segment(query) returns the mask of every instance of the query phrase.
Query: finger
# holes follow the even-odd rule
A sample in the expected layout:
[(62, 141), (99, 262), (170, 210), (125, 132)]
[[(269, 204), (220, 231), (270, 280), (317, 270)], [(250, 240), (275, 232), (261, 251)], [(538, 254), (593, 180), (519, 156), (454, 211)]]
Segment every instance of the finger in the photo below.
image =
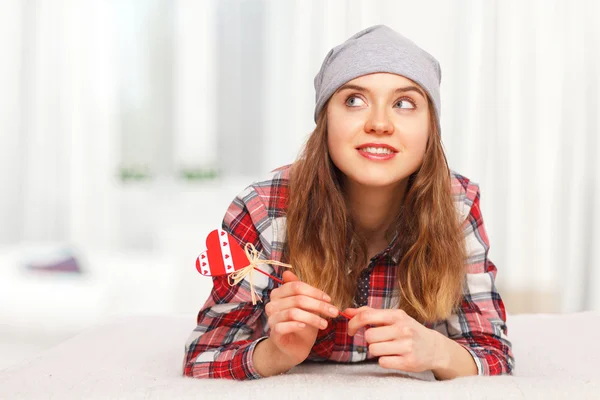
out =
[(412, 328), (406, 327), (402, 327), (397, 324), (388, 325), (367, 329), (364, 336), (366, 341), (369, 343), (386, 342), (384, 341), (396, 340), (411, 337), (412, 332)]
[(331, 301), (331, 298), (327, 294), (322, 291), (307, 284), (301, 281), (293, 281), (285, 283), (281, 286), (271, 291), (271, 299), (283, 298), (292, 296), (297, 295), (303, 295), (312, 297), (319, 300)]
[(411, 341), (407, 340), (390, 340), (392, 341), (380, 342), (371, 344), (367, 347), (372, 356), (402, 356), (408, 354), (412, 352), (412, 345)]
[(367, 325), (390, 325), (394, 322), (392, 310), (386, 309), (366, 309), (359, 313), (349, 321), (348, 326), (348, 333), (351, 337), (355, 334), (358, 329)]
[(282, 277), (284, 282), (286, 282), (299, 281), (300, 279), (292, 272), (288, 270), (287, 270), (283, 272)]
[(422, 372), (420, 371), (413, 371), (408, 365), (405, 357), (401, 356), (383, 356), (378, 358), (378, 362), (381, 367), (388, 369), (392, 369), (405, 371), (412, 372)]
[(344, 310), (343, 311), (351, 317), (353, 317), (357, 314), (363, 310), (372, 308), (367, 306), (363, 306), (359, 308), (353, 308), (351, 307), (347, 308)]
[(288, 321), (284, 322), (281, 322), (275, 325), (272, 329), (273, 332), (283, 335), (291, 333), (300, 331), (306, 327), (306, 324), (302, 322), (292, 321)]
[(308, 325), (318, 329), (324, 329), (328, 326), (327, 320), (307, 311), (297, 308), (289, 308), (273, 314), (268, 320), (269, 327), (273, 327), (280, 323), (285, 322), (291, 321), (302, 322)]
[(278, 299), (274, 302), (270, 302), (272, 312), (276, 312), (278, 310), (282, 310), (295, 307), (311, 312), (317, 313), (324, 317), (336, 317), (339, 312), (336, 307), (327, 302), (315, 299), (311, 297), (302, 295), (287, 297), (282, 299)]

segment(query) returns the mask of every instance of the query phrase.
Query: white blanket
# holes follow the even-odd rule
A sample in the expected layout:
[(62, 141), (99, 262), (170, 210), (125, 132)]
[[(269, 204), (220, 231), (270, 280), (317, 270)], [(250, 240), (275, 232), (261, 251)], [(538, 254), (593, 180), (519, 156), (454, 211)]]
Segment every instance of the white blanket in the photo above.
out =
[(432, 373), (404, 374), (381, 368), (374, 362), (358, 364), (305, 363), (282, 375), (251, 381), (195, 379), (181, 377), (181, 366), (185, 340), (195, 324), (194, 315), (142, 316), (122, 318), (83, 333), (31, 359), (0, 372), (0, 399), (40, 399), (151, 398), (178, 399), (193, 398), (226, 400), (247, 398), (266, 399), (368, 399), (441, 398), (448, 399), (567, 398), (571, 399), (600, 398), (600, 313), (587, 312), (561, 315), (509, 315), (507, 322), (516, 362), (514, 376), (460, 378), (448, 381), (432, 381)]

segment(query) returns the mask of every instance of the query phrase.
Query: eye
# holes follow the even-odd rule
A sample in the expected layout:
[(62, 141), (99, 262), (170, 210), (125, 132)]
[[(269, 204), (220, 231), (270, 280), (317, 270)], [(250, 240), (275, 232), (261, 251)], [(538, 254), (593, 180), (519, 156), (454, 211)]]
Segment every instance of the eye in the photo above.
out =
[(362, 105), (358, 102), (362, 102), (364, 105), (364, 103), (360, 97), (352, 95), (348, 97), (345, 103), (347, 106), (354, 107)]
[(400, 106), (399, 108), (407, 108), (411, 109), (412, 108), (416, 108), (416, 106), (414, 102), (412, 100), (408, 99), (404, 98), (406, 99), (401, 99), (399, 100), (395, 103), (396, 105), (405, 103), (403, 104), (410, 106), (408, 107), (404, 107)]

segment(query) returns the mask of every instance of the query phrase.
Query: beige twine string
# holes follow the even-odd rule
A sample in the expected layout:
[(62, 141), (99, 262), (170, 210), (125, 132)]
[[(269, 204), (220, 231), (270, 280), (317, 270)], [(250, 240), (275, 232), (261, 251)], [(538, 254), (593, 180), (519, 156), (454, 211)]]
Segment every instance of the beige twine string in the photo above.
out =
[[(270, 264), (277, 265), (289, 268), (294, 268), (289, 264), (284, 263), (274, 260), (261, 260), (259, 257), (259, 253), (252, 243), (246, 243), (244, 249), (247, 257), (250, 263), (249, 265), (238, 270), (228, 275), (228, 281), (231, 286), (235, 285), (242, 281), (249, 275), (250, 277), (250, 285), (253, 305), (256, 305), (256, 297), (257, 295), (254, 288), (253, 277), (254, 269), (257, 268), (257, 264)], [(230, 280), (233, 279), (233, 282)]]

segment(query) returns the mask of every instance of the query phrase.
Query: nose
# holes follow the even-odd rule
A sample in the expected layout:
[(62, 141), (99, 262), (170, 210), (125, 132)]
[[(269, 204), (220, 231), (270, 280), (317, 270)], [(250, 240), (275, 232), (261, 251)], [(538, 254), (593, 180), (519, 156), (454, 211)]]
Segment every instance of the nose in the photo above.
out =
[(386, 111), (381, 109), (377, 109), (373, 108), (370, 114), (368, 119), (365, 124), (365, 132), (373, 134), (392, 134), (394, 129), (393, 125)]

